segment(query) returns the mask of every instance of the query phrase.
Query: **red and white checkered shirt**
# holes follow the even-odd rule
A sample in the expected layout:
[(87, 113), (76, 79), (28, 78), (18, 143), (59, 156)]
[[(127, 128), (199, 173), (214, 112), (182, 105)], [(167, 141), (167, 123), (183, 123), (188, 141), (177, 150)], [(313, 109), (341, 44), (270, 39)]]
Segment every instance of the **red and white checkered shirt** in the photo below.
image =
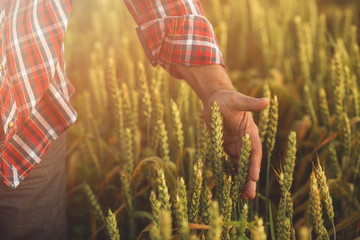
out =
[[(77, 113), (70, 103), (75, 91), (73, 86), (66, 77), (64, 57), (64, 37), (71, 9), (72, 0), (8, 0), (0, 2), (0, 98), (1, 108), (0, 147), (1, 154), (0, 165), (0, 174), (7, 185), (13, 188), (17, 187), (20, 183), (41, 159), (53, 141), (76, 121)], [(196, 66), (210, 64), (223, 64), (220, 50), (211, 25), (205, 17), (200, 2), (196, 0), (124, 0), (128, 8), (138, 24), (137, 32), (142, 45), (149, 59), (153, 65), (159, 64), (169, 71), (174, 77), (180, 77), (173, 67), (174, 63)]]

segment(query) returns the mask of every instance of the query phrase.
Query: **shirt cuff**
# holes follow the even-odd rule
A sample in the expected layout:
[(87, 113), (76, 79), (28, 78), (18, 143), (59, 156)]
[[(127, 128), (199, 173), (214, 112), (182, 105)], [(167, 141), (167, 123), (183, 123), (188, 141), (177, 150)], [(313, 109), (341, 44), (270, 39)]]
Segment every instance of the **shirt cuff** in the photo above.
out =
[(181, 78), (181, 76), (176, 70), (175, 65), (180, 64), (190, 66), (196, 66), (214, 64), (220, 64), (225, 67), (219, 45), (211, 24), (203, 15), (185, 15), (183, 16), (175, 16), (152, 20), (136, 28), (138, 36), (146, 54), (152, 65), (155, 66), (159, 64), (167, 70), (170, 74), (176, 78)]

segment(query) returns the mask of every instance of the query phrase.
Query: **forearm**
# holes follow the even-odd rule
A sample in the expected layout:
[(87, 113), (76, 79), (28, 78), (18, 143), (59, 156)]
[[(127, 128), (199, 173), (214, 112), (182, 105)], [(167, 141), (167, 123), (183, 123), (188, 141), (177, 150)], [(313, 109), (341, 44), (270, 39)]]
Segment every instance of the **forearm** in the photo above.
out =
[(221, 65), (213, 64), (211, 65), (207, 65), (195, 67), (189, 66), (180, 65), (176, 65), (177, 71), (181, 74), (183, 78), (194, 90), (203, 103), (207, 102), (207, 99), (217, 90), (223, 89), (224, 90), (235, 90), (230, 79), (223, 66)]

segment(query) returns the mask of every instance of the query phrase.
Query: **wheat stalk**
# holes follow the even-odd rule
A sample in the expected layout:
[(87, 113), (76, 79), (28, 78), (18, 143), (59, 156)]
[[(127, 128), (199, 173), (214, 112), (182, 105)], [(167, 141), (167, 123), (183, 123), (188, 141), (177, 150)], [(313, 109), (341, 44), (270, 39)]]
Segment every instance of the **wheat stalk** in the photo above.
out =
[[(230, 192), (232, 184), (231, 185), (232, 181), (231, 176), (229, 176), (224, 185), (223, 190), (222, 196), (223, 200), (222, 202), (222, 206), (220, 206), (220, 213), (223, 217), (223, 221), (226, 222), (230, 221), (231, 219), (232, 205), (232, 201), (230, 196)], [(222, 229), (221, 239), (224, 240), (229, 239), (229, 230), (227, 225), (224, 225)]]
[(197, 163), (194, 165), (193, 170), (193, 176), (191, 184), (190, 192), (189, 207), (189, 222), (193, 223), (197, 222), (200, 203), (200, 197), (202, 189), (203, 173), (203, 162), (199, 159)]

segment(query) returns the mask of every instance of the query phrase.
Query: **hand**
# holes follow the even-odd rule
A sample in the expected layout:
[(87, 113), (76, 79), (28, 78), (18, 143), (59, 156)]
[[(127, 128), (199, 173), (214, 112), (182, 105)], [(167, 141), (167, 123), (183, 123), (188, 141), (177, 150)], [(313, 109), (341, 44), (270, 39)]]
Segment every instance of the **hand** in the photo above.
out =
[(252, 149), (249, 164), (248, 177), (242, 193), (242, 198), (246, 199), (247, 198), (253, 199), (255, 197), (256, 183), (259, 178), (260, 167), (262, 156), (262, 148), (257, 126), (254, 122), (250, 111), (253, 112), (261, 111), (269, 105), (269, 100), (265, 98), (260, 99), (252, 98), (232, 90), (224, 90), (220, 89), (212, 93), (212, 95), (203, 103), (204, 109), (204, 119), (209, 127), (211, 123), (211, 107), (214, 103), (216, 101), (220, 109), (223, 119), (224, 133), (223, 137), (224, 141), (223, 146), (225, 151), (230, 157), (236, 165), (238, 164), (242, 142), (242, 137), (247, 133), (249, 134)]
[(248, 179), (244, 187), (242, 194), (242, 198), (248, 198), (252, 199), (255, 197), (256, 183), (259, 178), (260, 167), (262, 155), (262, 148), (257, 126), (254, 122), (250, 112), (260, 111), (266, 108), (269, 104), (269, 99), (265, 98), (258, 99), (247, 96), (235, 91), (235, 90), (224, 68), (220, 65), (208, 65), (197, 67), (193, 67), (177, 65), (177, 70), (181, 73), (183, 77), (196, 92), (203, 103), (204, 111), (204, 119), (209, 127), (211, 124), (211, 107), (215, 101), (217, 102), (223, 117), (224, 131), (224, 142), (223, 146), (226, 153), (236, 162), (239, 158), (242, 141), (242, 137), (247, 133), (249, 134), (252, 147), (249, 164), (249, 170)]

